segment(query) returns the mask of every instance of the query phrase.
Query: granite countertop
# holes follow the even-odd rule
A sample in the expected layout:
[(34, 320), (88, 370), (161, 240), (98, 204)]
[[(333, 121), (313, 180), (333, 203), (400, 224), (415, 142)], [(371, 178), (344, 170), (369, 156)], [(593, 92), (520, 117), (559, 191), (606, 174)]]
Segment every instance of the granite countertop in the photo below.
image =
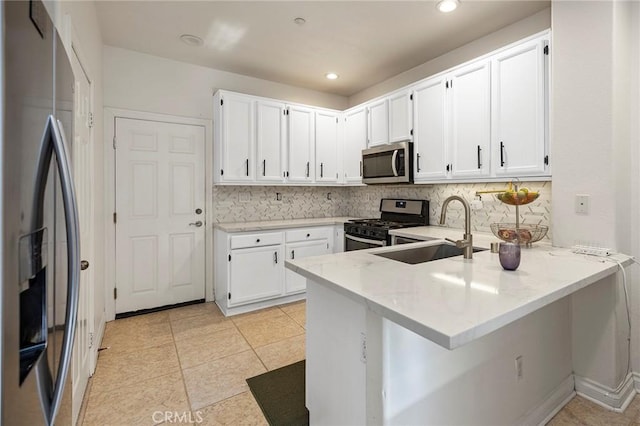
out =
[(212, 226), (217, 229), (227, 232), (237, 232), (256, 231), (295, 228), (310, 226), (320, 226), (339, 225), (344, 223), (351, 219), (350, 217), (328, 217), (324, 218), (310, 218), (264, 221), (243, 222), (223, 223), (217, 223)]
[[(474, 253), (472, 260), (465, 260), (460, 256), (412, 265), (374, 255), (378, 253), (442, 243), (442, 239), (404, 245), (326, 255), (285, 262), (286, 267), (314, 281), (369, 307), (374, 312), (448, 349), (453, 349), (479, 338), (616, 272), (619, 268), (614, 259), (626, 265), (631, 263), (630, 257), (622, 255), (611, 256), (607, 259), (571, 253), (568, 249), (555, 248), (547, 244), (534, 243), (532, 248), (522, 248), (521, 263), (516, 271), (502, 270), (497, 254), (486, 251)], [(393, 234), (416, 238), (461, 238), (463, 230), (431, 226), (396, 230)], [(489, 234), (474, 233), (474, 246), (487, 247), (497, 238)]]

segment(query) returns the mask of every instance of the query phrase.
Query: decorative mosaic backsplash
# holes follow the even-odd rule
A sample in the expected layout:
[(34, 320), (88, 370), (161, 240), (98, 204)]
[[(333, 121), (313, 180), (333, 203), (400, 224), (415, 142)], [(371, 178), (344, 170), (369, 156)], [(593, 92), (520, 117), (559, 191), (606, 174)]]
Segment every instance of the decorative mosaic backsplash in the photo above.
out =
[[(465, 184), (411, 185), (382, 185), (358, 187), (303, 187), (281, 186), (213, 186), (213, 218), (217, 223), (347, 216), (364, 218), (379, 217), (379, 203), (381, 198), (394, 198), (427, 199), (430, 203), (430, 224), (438, 224), (442, 204), (446, 198), (452, 195), (458, 195), (469, 201), (474, 200), (476, 191), (506, 188), (506, 183), (491, 183)], [(494, 194), (485, 194), (481, 196), (483, 207), (477, 210), (471, 210), (472, 230), (490, 232), (490, 224), (496, 222), (515, 222), (515, 207), (498, 202)], [(519, 185), (541, 193), (536, 201), (520, 208), (520, 223), (546, 225), (551, 228), (551, 182), (523, 182)], [(460, 202), (452, 202), (448, 207), (446, 226), (460, 229), (464, 228), (464, 209)], [(547, 239), (552, 235), (550, 229)], [(279, 193), (281, 200), (277, 199)]]
[[(476, 191), (492, 190), (506, 188), (507, 183), (492, 182), (493, 183), (386, 186), (372, 186), (352, 188), (351, 199), (347, 216), (364, 217), (377, 217), (379, 213), (379, 200), (383, 198), (396, 197), (414, 199), (429, 199), (430, 215), (430, 224), (438, 224), (443, 201), (451, 195), (458, 195), (470, 202), (475, 199)], [(549, 239), (551, 231), (550, 221), (551, 217), (551, 182), (522, 182), (519, 187), (526, 187), (531, 190), (540, 192), (539, 198), (530, 204), (520, 207), (520, 223), (550, 226), (550, 230), (547, 236)], [(499, 222), (515, 222), (515, 207), (502, 203), (496, 199), (495, 194), (482, 194), (482, 208), (471, 212), (472, 231), (491, 232), (489, 224)], [(464, 229), (464, 209), (461, 203), (453, 201), (449, 204), (445, 226)]]
[[(346, 216), (348, 211), (351, 197), (349, 187), (304, 187), (282, 186), (213, 186), (213, 219), (218, 223), (296, 219), (301, 218), (313, 218)], [(280, 194), (280, 201), (276, 198)]]

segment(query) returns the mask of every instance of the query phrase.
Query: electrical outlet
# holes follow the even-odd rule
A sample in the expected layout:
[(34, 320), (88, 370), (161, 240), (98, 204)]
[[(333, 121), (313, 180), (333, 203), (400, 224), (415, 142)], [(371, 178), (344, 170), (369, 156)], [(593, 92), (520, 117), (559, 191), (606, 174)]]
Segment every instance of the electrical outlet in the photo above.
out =
[(282, 194), (278, 192), (276, 194), (276, 200), (278, 201), (282, 201)]
[(332, 194), (333, 193), (329, 192), (327, 194), (327, 200), (332, 200)]
[(516, 379), (520, 381), (523, 377), (523, 358), (520, 354), (520, 356), (516, 357), (515, 361), (516, 375)]
[(589, 207), (590, 201), (589, 203), (590, 196), (585, 194), (577, 194), (575, 197), (575, 211), (577, 214), (588, 215), (589, 213)]

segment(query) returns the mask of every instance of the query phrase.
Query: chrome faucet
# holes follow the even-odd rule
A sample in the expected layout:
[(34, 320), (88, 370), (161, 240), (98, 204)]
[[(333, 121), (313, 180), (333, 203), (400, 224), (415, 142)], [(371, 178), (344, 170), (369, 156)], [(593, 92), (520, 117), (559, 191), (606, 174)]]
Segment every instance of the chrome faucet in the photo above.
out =
[(455, 244), (459, 248), (464, 249), (463, 254), (465, 259), (472, 259), (473, 249), (473, 241), (471, 231), (470, 206), (466, 200), (456, 195), (449, 197), (444, 201), (441, 212), (440, 221), (440, 225), (445, 225), (446, 211), (449, 204), (452, 200), (458, 200), (463, 204), (465, 211), (465, 228), (464, 239), (455, 241), (448, 238), (444, 239)]

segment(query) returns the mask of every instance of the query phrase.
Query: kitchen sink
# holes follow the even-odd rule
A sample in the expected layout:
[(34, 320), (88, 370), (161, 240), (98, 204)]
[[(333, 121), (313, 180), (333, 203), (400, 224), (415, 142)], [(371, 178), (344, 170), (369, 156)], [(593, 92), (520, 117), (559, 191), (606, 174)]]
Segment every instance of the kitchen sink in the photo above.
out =
[[(458, 256), (463, 254), (463, 249), (458, 248), (449, 244), (444, 243), (440, 244), (415, 248), (409, 248), (401, 250), (379, 253), (375, 253), (375, 255), (402, 262), (409, 264), (416, 264), (452, 257)], [(485, 251), (487, 249), (474, 247), (473, 252)]]

